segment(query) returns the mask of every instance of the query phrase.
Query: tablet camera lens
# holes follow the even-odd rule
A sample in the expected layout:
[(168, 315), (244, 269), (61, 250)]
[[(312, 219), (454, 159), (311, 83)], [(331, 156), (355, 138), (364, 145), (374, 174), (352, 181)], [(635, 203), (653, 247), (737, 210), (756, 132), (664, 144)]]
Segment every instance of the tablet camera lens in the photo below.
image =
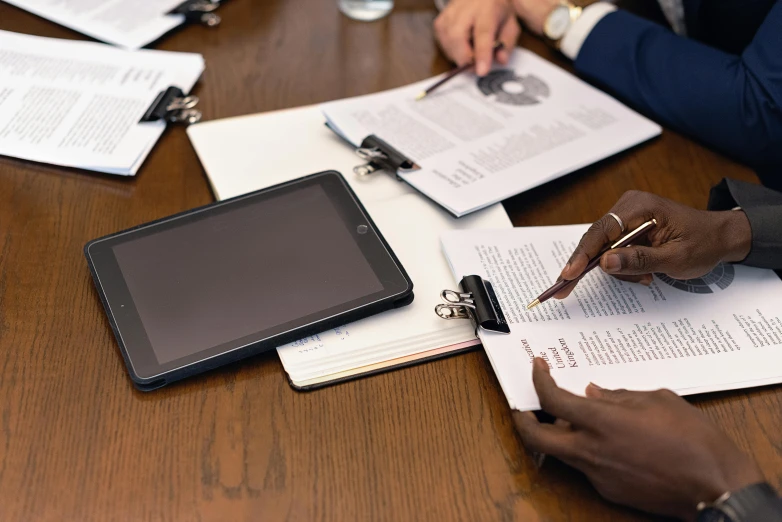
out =
[(357, 231), (359, 234), (363, 234), (367, 233), (368, 229), (368, 227), (367, 226), (362, 224), (357, 227)]

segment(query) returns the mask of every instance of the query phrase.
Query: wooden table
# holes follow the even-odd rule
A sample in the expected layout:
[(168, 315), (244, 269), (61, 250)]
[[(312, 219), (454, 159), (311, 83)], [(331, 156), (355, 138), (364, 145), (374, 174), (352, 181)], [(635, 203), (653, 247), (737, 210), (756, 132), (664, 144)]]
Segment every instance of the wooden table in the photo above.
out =
[[(30, 521), (449, 520), (643, 520), (646, 516), (604, 503), (581, 475), (553, 461), (536, 471), (515, 434), (507, 405), (484, 353), (479, 351), (306, 394), (292, 391), (274, 352), (146, 395), (133, 389), (88, 273), (82, 249), (89, 239), (212, 201), (206, 178), (182, 128), (168, 130), (136, 178), (126, 180), (0, 157), (0, 521)], [(429, 0), (399, 0), (391, 17), (376, 23), (356, 23), (339, 15), (334, 0), (233, 0), (219, 11), (225, 22), (218, 28), (188, 27), (163, 39), (155, 48), (203, 53), (208, 67), (197, 89), (206, 120), (314, 103), (400, 86), (448, 69), (433, 43), (431, 27), (435, 12)], [(748, 170), (670, 131), (654, 142), (505, 202), (516, 226), (589, 222), (601, 216), (625, 190), (646, 189), (703, 208), (709, 187), (724, 176), (755, 180)], [(697, 402), (746, 451), (753, 454), (773, 484), (782, 487), (782, 387), (713, 395)], [(85, 37), (1, 3), (0, 29), (63, 38)], [(532, 38), (522, 42), (555, 62), (567, 65)]]

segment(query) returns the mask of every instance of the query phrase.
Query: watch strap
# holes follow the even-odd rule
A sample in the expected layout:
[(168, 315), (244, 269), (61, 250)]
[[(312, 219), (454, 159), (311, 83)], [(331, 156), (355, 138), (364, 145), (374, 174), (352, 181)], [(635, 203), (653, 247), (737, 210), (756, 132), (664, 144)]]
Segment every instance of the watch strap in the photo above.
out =
[(733, 493), (725, 493), (710, 505), (702, 502), (698, 505), (698, 522), (724, 521), (729, 522), (755, 522), (778, 521), (782, 515), (782, 501), (774, 489), (766, 482), (749, 485)]

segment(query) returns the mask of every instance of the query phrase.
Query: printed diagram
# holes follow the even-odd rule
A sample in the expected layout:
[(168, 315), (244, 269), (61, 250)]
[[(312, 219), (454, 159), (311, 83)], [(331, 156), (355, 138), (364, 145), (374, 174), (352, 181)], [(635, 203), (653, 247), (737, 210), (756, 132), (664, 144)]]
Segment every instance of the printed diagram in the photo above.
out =
[(733, 265), (720, 263), (710, 272), (702, 277), (685, 280), (677, 280), (663, 274), (654, 274), (658, 279), (674, 288), (691, 293), (700, 294), (708, 294), (715, 293), (715, 290), (725, 290), (733, 282), (735, 274), (735, 269)]
[(513, 70), (505, 69), (493, 71), (477, 80), (477, 86), (483, 94), (499, 103), (518, 106), (535, 105), (540, 103), (544, 99), (550, 96), (549, 86), (541, 79), (531, 74), (526, 76), (517, 76)]

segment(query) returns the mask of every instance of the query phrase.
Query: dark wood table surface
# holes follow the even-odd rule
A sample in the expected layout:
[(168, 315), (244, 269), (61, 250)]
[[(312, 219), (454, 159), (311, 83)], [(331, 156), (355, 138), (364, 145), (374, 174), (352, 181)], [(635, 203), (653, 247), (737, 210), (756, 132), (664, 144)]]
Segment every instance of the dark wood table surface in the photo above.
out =
[[(466, 520), (645, 520), (647, 516), (604, 503), (582, 476), (553, 460), (536, 470), (514, 432), (507, 403), (482, 350), (309, 393), (291, 390), (274, 352), (145, 395), (132, 387), (87, 269), (81, 248), (93, 238), (212, 201), (204, 173), (182, 128), (169, 128), (136, 177), (128, 180), (0, 157), (0, 521)], [(153, 48), (203, 53), (208, 68), (196, 89), (207, 120), (315, 103), (400, 86), (445, 71), (449, 66), (433, 43), (431, 25), (436, 12), (430, 0), (399, 0), (391, 17), (376, 23), (352, 22), (339, 14), (335, 0), (231, 0), (220, 11), (224, 23), (216, 28), (188, 27), (163, 38)], [(755, 181), (752, 172), (668, 130), (658, 140), (505, 202), (516, 226), (580, 223), (597, 219), (628, 189), (648, 190), (700, 208), (706, 205), (708, 189), (723, 176)], [(772, 483), (782, 487), (782, 387), (710, 395), (695, 402), (758, 462)], [(85, 37), (5, 4), (0, 4), (0, 29), (45, 36), (80, 39)], [(568, 64), (526, 35), (521, 42), (558, 64)]]

